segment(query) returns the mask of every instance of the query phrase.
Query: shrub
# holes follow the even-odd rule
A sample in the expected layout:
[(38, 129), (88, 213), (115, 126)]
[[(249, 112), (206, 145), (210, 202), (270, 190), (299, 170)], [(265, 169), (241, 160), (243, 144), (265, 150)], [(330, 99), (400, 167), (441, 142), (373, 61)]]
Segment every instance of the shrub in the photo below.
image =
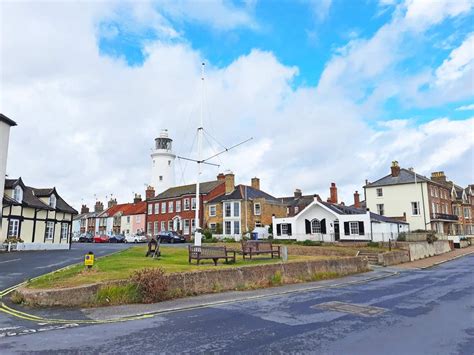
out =
[(370, 247), (377, 248), (379, 247), (379, 243), (377, 242), (371, 242), (373, 241), (369, 242), (368, 241), (367, 246)]
[(429, 232), (426, 236), (426, 241), (431, 244), (432, 243), (433, 243), (438, 240), (438, 239), (435, 234), (434, 232)]
[(10, 299), (13, 303), (17, 304), (21, 304), (25, 302), (24, 298), (19, 292), (15, 291), (14, 291), (11, 296)]
[(217, 238), (213, 237), (211, 237), (211, 238), (203, 240), (206, 243), (216, 243), (220, 241)]
[(316, 241), (306, 240), (302, 242), (296, 242), (297, 245), (310, 246), (321, 246), (322, 244), (322, 242), (320, 241)]
[(397, 241), (406, 241), (407, 235), (405, 232), (402, 232), (398, 234)]
[(412, 233), (425, 233), (430, 231), (423, 229), (415, 229), (417, 230), (413, 230)]
[(226, 237), (228, 238), (224, 238), (221, 240), (225, 243), (236, 243), (235, 239), (234, 238), (230, 238)]
[(143, 303), (149, 303), (158, 302), (166, 299), (169, 286), (169, 281), (165, 275), (163, 268), (148, 268), (134, 272), (131, 277), (132, 282), (136, 285), (141, 295)]
[(212, 238), (212, 233), (210, 229), (207, 228), (203, 230), (203, 234), (204, 238), (205, 239), (207, 240)]
[(270, 277), (270, 284), (273, 286), (277, 285), (281, 285), (282, 283), (282, 273), (280, 271), (276, 271), (275, 274)]

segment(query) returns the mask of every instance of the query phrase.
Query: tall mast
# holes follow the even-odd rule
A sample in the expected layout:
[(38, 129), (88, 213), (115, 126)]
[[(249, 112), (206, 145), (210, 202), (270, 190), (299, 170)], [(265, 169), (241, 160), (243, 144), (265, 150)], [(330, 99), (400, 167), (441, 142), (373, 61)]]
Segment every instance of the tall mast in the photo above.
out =
[(200, 115), (200, 125), (197, 132), (197, 147), (198, 151), (197, 164), (198, 170), (197, 174), (196, 189), (196, 197), (195, 220), (195, 227), (194, 242), (195, 246), (201, 246), (201, 241), (202, 237), (200, 227), (200, 220), (199, 216), (200, 208), (200, 185), (201, 165), (202, 145), (203, 123), (203, 111), (204, 89), (204, 73), (205, 63), (202, 63), (201, 70), (201, 92)]

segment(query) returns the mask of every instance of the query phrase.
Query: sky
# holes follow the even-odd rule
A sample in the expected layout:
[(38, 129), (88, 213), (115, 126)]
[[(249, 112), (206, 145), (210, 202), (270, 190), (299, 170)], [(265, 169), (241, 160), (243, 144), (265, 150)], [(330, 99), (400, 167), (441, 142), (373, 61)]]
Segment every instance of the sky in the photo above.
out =
[[(114, 196), (121, 203), (132, 201), (134, 192), (143, 194), (151, 173), (151, 147), (162, 129), (168, 129), (177, 155), (196, 158), (195, 138), (202, 104), (206, 136), (203, 155), (208, 156), (251, 137), (251, 141), (212, 160), (221, 167), (205, 166), (202, 180), (212, 180), (221, 171), (232, 170), (236, 176), (236, 183), (249, 184), (253, 176), (261, 178), (261, 188), (276, 197), (292, 195), (295, 189), (328, 198), (330, 182), (336, 182), (341, 200), (351, 204), (354, 190), (362, 191), (365, 180), (374, 181), (388, 174), (393, 160), (424, 175), (443, 170), (450, 179), (463, 186), (474, 182), (474, 52), (473, 1), (469, 0), (262, 0), (69, 1), (7, 1), (0, 2), (0, 112), (19, 123), (11, 131), (7, 171), (9, 178), (21, 176), (27, 185), (38, 187), (56, 187), (59, 193), (77, 209)], [(194, 163), (178, 160), (176, 164), (176, 182), (180, 184), (196, 182), (196, 167)], [(203, 61), (206, 69), (203, 90), (200, 78)]]

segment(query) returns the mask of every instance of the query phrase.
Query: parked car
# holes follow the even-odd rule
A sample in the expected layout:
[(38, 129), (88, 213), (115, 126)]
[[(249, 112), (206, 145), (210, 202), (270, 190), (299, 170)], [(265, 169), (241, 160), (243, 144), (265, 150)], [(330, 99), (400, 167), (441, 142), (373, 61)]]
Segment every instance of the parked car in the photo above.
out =
[(109, 241), (109, 236), (105, 235), (97, 235), (99, 234), (95, 235), (93, 240), (95, 244), (96, 243), (108, 243)]
[(174, 231), (163, 231), (158, 234), (157, 237), (161, 239), (161, 242), (174, 243), (182, 243), (186, 242), (186, 239), (181, 235)]
[(144, 243), (148, 241), (148, 239), (146, 235), (144, 234), (137, 234), (133, 235), (129, 235), (125, 236), (125, 242), (130, 243)]
[(124, 243), (125, 241), (125, 236), (121, 234), (113, 234), (109, 239), (109, 243)]
[(90, 233), (82, 233), (79, 238), (79, 242), (85, 242), (89, 243), (93, 242), (93, 235)]
[(80, 235), (78, 234), (74, 234), (72, 237), (72, 242), (79, 242)]

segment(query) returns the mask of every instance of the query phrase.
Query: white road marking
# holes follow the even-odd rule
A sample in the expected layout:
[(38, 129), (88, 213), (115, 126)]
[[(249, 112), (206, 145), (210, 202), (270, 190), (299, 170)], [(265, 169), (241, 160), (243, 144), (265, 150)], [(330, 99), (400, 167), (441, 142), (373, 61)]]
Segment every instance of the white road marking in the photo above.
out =
[(41, 269), (50, 268), (55, 266), (59, 266), (64, 264), (68, 262), (69, 261), (63, 261), (63, 262), (52, 264), (50, 264), (48, 265), (35, 267), (35, 269)]
[(20, 328), (19, 326), (13, 326), (15, 327), (10, 327), (0, 328), (0, 332), (3, 331), (8, 330), (12, 330)]
[[(67, 324), (59, 325), (54, 325), (40, 328), (36, 329), (32, 328), (25, 328), (25, 329), (14, 332), (11, 331), (7, 332), (0, 332), (0, 338), (10, 337), (17, 336), (32, 334), (42, 332), (56, 330), (65, 329), (79, 326), (79, 324), (75, 323), (71, 323)], [(11, 329), (16, 328), (20, 328), (18, 327), (14, 327)]]
[(5, 261), (1, 261), (0, 264), (12, 262), (16, 261), (20, 261), (22, 259), (17, 258), (19, 259), (14, 259)]

